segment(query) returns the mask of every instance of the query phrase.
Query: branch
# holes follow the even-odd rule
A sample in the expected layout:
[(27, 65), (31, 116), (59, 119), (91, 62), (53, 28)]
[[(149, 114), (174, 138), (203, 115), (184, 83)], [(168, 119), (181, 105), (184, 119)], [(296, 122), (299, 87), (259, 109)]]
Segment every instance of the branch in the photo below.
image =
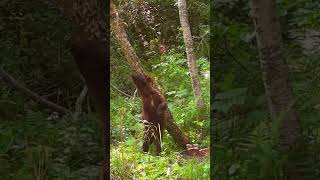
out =
[(77, 119), (80, 117), (80, 116), (82, 112), (82, 106), (83, 102), (85, 99), (88, 89), (86, 85), (85, 85), (82, 90), (79, 96), (76, 101), (76, 107), (75, 105), (76, 111), (74, 116), (76, 120)]
[(112, 87), (120, 93), (127, 97), (132, 98), (132, 96), (122, 91), (112, 84), (110, 82), (111, 87)]
[(14, 88), (22, 92), (33, 100), (39, 103), (40, 104), (45, 106), (58, 112), (62, 114), (66, 114), (71, 113), (71, 111), (65, 108), (47, 100), (33, 92), (29, 89), (25, 87), (22, 85), (11, 76), (7, 73), (1, 68), (0, 69), (0, 76), (1, 76), (3, 81), (9, 84)]

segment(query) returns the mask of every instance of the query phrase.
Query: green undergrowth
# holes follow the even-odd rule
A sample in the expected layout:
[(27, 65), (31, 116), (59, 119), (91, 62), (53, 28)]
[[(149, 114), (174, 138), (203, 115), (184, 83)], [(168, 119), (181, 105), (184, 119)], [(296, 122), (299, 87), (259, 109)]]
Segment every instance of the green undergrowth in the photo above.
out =
[[(178, 147), (174, 142), (171, 136), (165, 131), (163, 136), (162, 149), (163, 150), (159, 157), (155, 155), (155, 147), (152, 145), (149, 153), (142, 153), (143, 133), (143, 126), (140, 122), (139, 124), (141, 103), (139, 98), (133, 99), (127, 99), (119, 97), (111, 101), (111, 156), (111, 177), (114, 179), (195, 179), (209, 179), (209, 172), (210, 166), (209, 157), (202, 159), (195, 159), (185, 156), (183, 150)], [(201, 122), (197, 121), (197, 114), (192, 103), (183, 103), (179, 106), (175, 106), (175, 102), (170, 102), (168, 102), (175, 120), (175, 121), (181, 129), (192, 141), (192, 143), (197, 143), (201, 147), (209, 147), (209, 121)]]
[(85, 115), (78, 119), (74, 119), (70, 116), (65, 116), (61, 117), (38, 111), (29, 111), (15, 118), (4, 117), (0, 117), (0, 172), (2, 180), (8, 180), (21, 179), (25, 180), (44, 179), (72, 180), (85, 179), (99, 179), (101, 171), (102, 156), (103, 152), (102, 141), (99, 124), (99, 120), (95, 114), (91, 114)]
[(111, 147), (111, 177), (114, 179), (182, 179), (209, 179), (209, 173), (210, 165), (209, 158), (203, 159), (186, 158), (178, 152), (165, 148), (163, 152), (158, 157), (151, 152), (147, 153), (142, 153), (141, 148), (141, 141), (131, 138), (116, 146)]

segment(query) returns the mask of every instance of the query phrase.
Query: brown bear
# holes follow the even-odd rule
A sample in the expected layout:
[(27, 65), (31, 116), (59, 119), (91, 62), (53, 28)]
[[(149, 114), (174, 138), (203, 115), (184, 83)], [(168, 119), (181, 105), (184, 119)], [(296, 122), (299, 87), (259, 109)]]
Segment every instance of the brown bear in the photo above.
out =
[(155, 143), (156, 148), (156, 152), (158, 155), (161, 151), (161, 146), (162, 134), (165, 128), (167, 119), (167, 103), (165, 98), (161, 95), (160, 91), (156, 88), (154, 86), (153, 80), (148, 76), (144, 74), (137, 74), (132, 76), (134, 84), (135, 84), (141, 97), (143, 105), (142, 120), (145, 126), (144, 131), (144, 142), (142, 147), (144, 152), (149, 152), (149, 145)]

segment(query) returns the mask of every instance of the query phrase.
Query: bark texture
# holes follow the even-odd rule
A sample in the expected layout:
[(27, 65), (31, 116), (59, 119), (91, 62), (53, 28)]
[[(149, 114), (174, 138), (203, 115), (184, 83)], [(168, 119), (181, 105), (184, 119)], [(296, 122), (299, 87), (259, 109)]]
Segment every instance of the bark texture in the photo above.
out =
[[(119, 17), (115, 4), (111, 1), (110, 11), (111, 15), (111, 28), (116, 37), (117, 41), (121, 48), (122, 52), (124, 55), (127, 61), (131, 67), (133, 72), (133, 76), (148, 76), (141, 65), (141, 64), (138, 57), (133, 48), (127, 37), (127, 35), (122, 21)], [(176, 143), (181, 147), (185, 149), (187, 144), (189, 143), (189, 140), (178, 127), (173, 120), (169, 109), (167, 109), (168, 119), (166, 128), (168, 132), (173, 138)], [(158, 89), (158, 87), (154, 84), (153, 83), (154, 88)]]
[[(301, 130), (299, 122), (299, 117), (294, 107), (294, 99), (291, 86), (289, 82), (288, 67), (282, 52), (282, 39), (279, 19), (276, 14), (276, 0), (252, 0), (252, 11), (253, 19), (256, 31), (257, 42), (259, 50), (261, 67), (262, 67), (265, 90), (268, 101), (269, 110), (272, 118), (272, 120), (280, 121), (280, 142), (283, 150), (288, 150), (288, 148), (298, 143), (301, 134)], [(299, 179), (294, 172), (294, 168), (290, 168), (288, 171), (288, 175), (287, 179), (290, 180)]]
[(188, 18), (188, 14), (187, 9), (186, 0), (178, 0), (178, 5), (179, 15), (181, 26), (183, 33), (184, 41), (186, 49), (187, 58), (191, 81), (194, 95), (196, 99), (196, 102), (198, 110), (201, 111), (205, 108), (205, 106), (201, 93), (201, 88), (198, 73), (198, 69), (196, 63), (196, 57), (194, 51), (193, 45), (193, 41), (190, 27)]
[(280, 22), (276, 14), (276, 7), (275, 0), (252, 0), (252, 6), (253, 20), (255, 25), (261, 65), (263, 72), (264, 84), (271, 116), (274, 119), (282, 119), (280, 135), (282, 145), (286, 146), (295, 144), (300, 134), (299, 118), (293, 106), (294, 102), (292, 91), (289, 81), (288, 71), (288, 66), (282, 53), (282, 39), (280, 27)]
[(132, 68), (133, 72), (134, 75), (139, 74), (145, 74), (138, 57), (134, 50), (134, 49), (128, 39), (127, 34), (123, 25), (124, 23), (119, 16), (118, 12), (114, 3), (112, 0), (110, 5), (111, 23), (111, 29), (114, 34), (116, 37), (117, 41), (121, 48), (121, 50), (127, 61)]

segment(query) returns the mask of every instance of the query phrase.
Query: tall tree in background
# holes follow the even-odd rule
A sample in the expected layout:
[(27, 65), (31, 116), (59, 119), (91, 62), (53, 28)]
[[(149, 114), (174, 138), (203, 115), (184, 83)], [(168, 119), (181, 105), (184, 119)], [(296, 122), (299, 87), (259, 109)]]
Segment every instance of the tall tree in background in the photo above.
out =
[[(115, 35), (122, 52), (130, 66), (131, 66), (133, 75), (143, 74), (146, 76), (148, 76), (141, 64), (139, 58), (135, 52), (131, 44), (128, 39), (126, 32), (123, 26), (123, 22), (119, 17), (119, 15), (116, 7), (112, 0), (111, 3), (110, 7), (111, 21), (111, 27), (112, 31)], [(173, 138), (176, 143), (182, 148), (186, 148), (186, 144), (188, 144), (189, 140), (183, 133), (179, 128), (176, 123), (174, 123), (172, 116), (169, 115), (169, 117), (166, 128), (169, 133)], [(168, 109), (168, 114), (172, 114), (169, 111)], [(156, 88), (156, 85), (153, 86)]]
[[(282, 47), (283, 45), (280, 27), (280, 21), (276, 14), (276, 0), (252, 0), (252, 6), (253, 20), (255, 25), (258, 48), (259, 48), (260, 60), (263, 73), (264, 84), (270, 113), (272, 119), (280, 121), (280, 142), (284, 150), (288, 149), (289, 147), (298, 143), (298, 140), (301, 135), (301, 128), (299, 122), (299, 118), (296, 111), (293, 106), (294, 104), (294, 100), (291, 85), (290, 87), (288, 72), (288, 66), (286, 63), (285, 58), (282, 52)], [(291, 174), (287, 179), (295, 179)]]
[(109, 165), (107, 154), (109, 151), (109, 131), (107, 131), (107, 127), (109, 127), (109, 121), (107, 121), (107, 93), (108, 95), (107, 80), (108, 75), (107, 72), (108, 63), (109, 37), (108, 28), (109, 23), (105, 13), (104, 13), (102, 1), (96, 0), (79, 0), (65, 1), (61, 0), (57, 2), (63, 10), (66, 16), (71, 22), (75, 26), (73, 30), (70, 44), (73, 57), (77, 64), (80, 71), (84, 78), (90, 92), (96, 100), (101, 114), (101, 124), (103, 132), (104, 155), (103, 168), (103, 179), (108, 179)]
[(199, 111), (201, 112), (205, 107), (204, 101), (201, 94), (201, 89), (196, 62), (196, 57), (194, 52), (192, 36), (188, 18), (187, 6), (185, 0), (178, 0), (178, 5), (179, 15), (181, 26), (183, 33), (184, 41), (186, 49), (187, 58), (189, 69), (191, 80), (194, 95), (196, 99), (196, 102), (198, 110)]

